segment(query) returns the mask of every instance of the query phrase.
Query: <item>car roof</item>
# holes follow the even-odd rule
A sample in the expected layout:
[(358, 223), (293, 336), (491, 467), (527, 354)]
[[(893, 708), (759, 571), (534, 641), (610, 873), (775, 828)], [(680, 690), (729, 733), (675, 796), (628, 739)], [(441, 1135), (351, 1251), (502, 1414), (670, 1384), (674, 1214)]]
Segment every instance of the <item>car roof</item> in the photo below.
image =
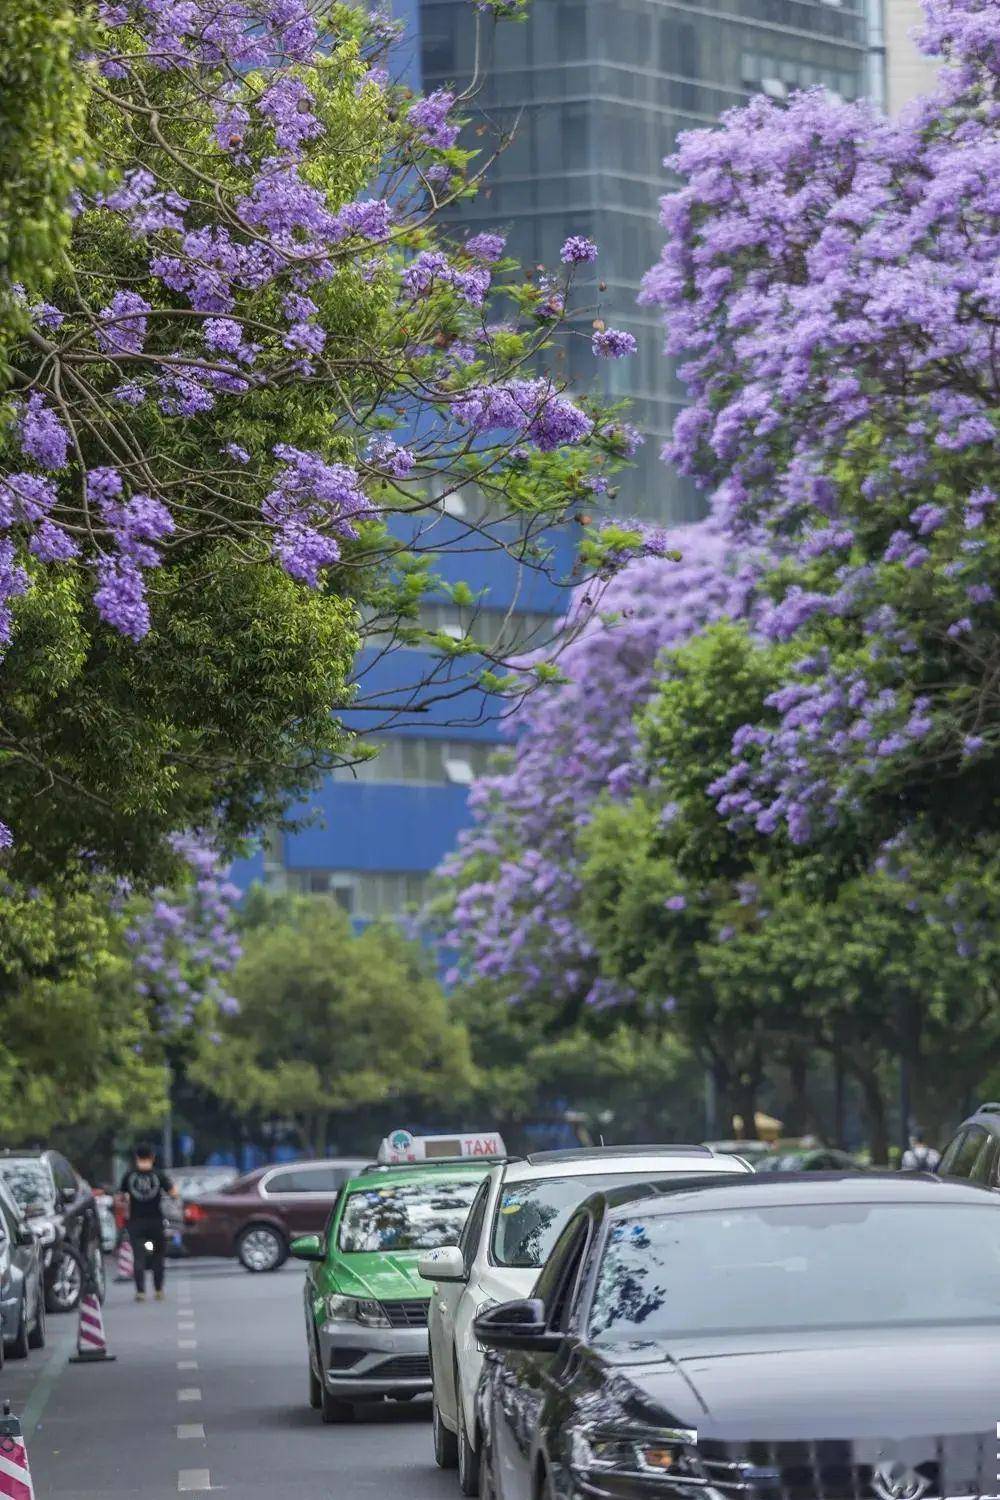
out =
[(37, 1160), (43, 1160), (50, 1154), (47, 1150), (37, 1149), (18, 1149), (4, 1148), (0, 1153), (0, 1166), (6, 1161)]
[(735, 1209), (747, 1206), (784, 1206), (846, 1202), (990, 1204), (1000, 1209), (1000, 1198), (989, 1189), (975, 1185), (942, 1180), (931, 1174), (847, 1171), (770, 1173), (723, 1178), (707, 1176), (614, 1188), (594, 1196), (602, 1197), (611, 1216), (624, 1218), (641, 1205), (642, 1213), (649, 1214)]
[[(537, 1153), (523, 1160), (510, 1162), (503, 1169), (503, 1181), (514, 1184), (528, 1181), (618, 1173), (655, 1174), (660, 1173), (749, 1175), (749, 1167), (731, 1155), (713, 1155), (707, 1148), (668, 1147), (664, 1148), (619, 1148), (601, 1151)], [(631, 1191), (627, 1186), (612, 1191)]]
[(974, 1114), (963, 1120), (954, 1134), (956, 1135), (968, 1125), (975, 1124), (988, 1130), (995, 1135), (1000, 1135), (1000, 1103), (989, 1101), (979, 1105)]
[(348, 1179), (344, 1185), (345, 1192), (352, 1192), (362, 1189), (371, 1192), (409, 1182), (428, 1180), (432, 1182), (448, 1181), (468, 1176), (481, 1179), (487, 1175), (494, 1163), (486, 1159), (477, 1160), (469, 1158), (433, 1167), (420, 1163), (377, 1169)]

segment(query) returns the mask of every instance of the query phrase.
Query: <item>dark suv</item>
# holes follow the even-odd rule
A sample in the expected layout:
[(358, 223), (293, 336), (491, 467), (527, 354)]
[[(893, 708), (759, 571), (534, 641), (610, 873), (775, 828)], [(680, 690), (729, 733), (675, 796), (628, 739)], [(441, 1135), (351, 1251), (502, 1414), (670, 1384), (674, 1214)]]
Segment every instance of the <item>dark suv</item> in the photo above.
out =
[(46, 1309), (51, 1312), (72, 1311), (78, 1304), (85, 1270), (89, 1267), (102, 1300), (104, 1295), (104, 1266), (98, 1214), (92, 1191), (58, 1151), (46, 1150), (0, 1153), (0, 1172), (26, 1217), (43, 1253)]
[(936, 1170), (938, 1175), (962, 1179), (994, 1188), (1000, 1187), (1000, 1103), (990, 1102), (981, 1105), (974, 1115), (965, 1121), (945, 1148)]

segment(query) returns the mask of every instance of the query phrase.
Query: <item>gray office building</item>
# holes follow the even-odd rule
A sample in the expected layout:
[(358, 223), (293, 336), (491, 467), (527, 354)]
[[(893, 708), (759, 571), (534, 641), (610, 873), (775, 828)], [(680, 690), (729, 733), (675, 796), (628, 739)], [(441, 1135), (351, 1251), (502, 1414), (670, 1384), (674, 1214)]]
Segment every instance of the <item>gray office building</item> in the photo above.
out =
[(463, 222), (508, 228), (510, 251), (527, 264), (557, 266), (559, 246), (571, 232), (592, 236), (601, 247), (597, 271), (607, 288), (599, 293), (595, 276), (587, 293), (610, 325), (630, 330), (639, 342), (639, 354), (622, 361), (594, 361), (589, 346), (589, 320), (567, 337), (560, 367), (576, 389), (601, 389), (610, 399), (630, 398), (633, 420), (647, 438), (636, 470), (623, 483), (621, 505), (640, 515), (670, 520), (695, 517), (704, 506), (687, 483), (660, 463), (659, 452), (684, 395), (662, 352), (662, 330), (656, 316), (635, 306), (642, 275), (660, 254), (658, 200), (669, 184), (662, 163), (681, 131), (713, 125), (724, 111), (760, 91), (780, 100), (797, 88), (820, 85), (849, 100), (871, 92), (870, 28), (860, 0), (533, 0), (527, 22), (494, 24), (476, 11), (473, 0), (419, 0), (420, 68), (424, 89), (466, 82), (474, 75), (477, 20), (480, 14), (484, 81), (473, 108), (479, 117), (469, 143), (487, 148), (492, 135), (473, 133), (486, 121), (493, 130), (517, 132), (489, 173), (490, 188), (462, 209)]

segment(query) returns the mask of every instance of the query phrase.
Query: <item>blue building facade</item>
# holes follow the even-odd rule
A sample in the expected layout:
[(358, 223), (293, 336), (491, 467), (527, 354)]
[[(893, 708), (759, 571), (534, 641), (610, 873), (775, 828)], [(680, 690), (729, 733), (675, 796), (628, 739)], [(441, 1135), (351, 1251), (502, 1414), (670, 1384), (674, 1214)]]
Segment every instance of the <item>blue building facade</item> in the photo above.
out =
[[(463, 206), (459, 228), (505, 228), (510, 252), (528, 265), (557, 265), (559, 246), (570, 233), (590, 234), (600, 245), (599, 277), (579, 291), (594, 306), (558, 353), (559, 369), (572, 387), (631, 401), (631, 418), (647, 438), (637, 468), (622, 486), (619, 510), (663, 521), (691, 518), (700, 510), (698, 498), (658, 457), (683, 398), (682, 386), (663, 355), (660, 322), (635, 304), (641, 277), (659, 253), (658, 197), (668, 185), (662, 164), (681, 130), (714, 124), (723, 111), (760, 91), (780, 101), (793, 89), (819, 85), (847, 99), (870, 92), (870, 28), (864, 0), (718, 0), (710, 9), (700, 0), (534, 0), (527, 23), (493, 25), (470, 0), (393, 0), (393, 11), (406, 27), (394, 61), (397, 78), (425, 89), (468, 83), (477, 49), (486, 46), (486, 81), (471, 106), (474, 131), (518, 130), (491, 170), (489, 192)], [(331, 893), (358, 922), (400, 913), (421, 901), (433, 870), (467, 821), (467, 789), (503, 736), (502, 706), (468, 684), (455, 698), (398, 715), (375, 760), (339, 772), (293, 817), (311, 819), (303, 831), (272, 837), (256, 857), (236, 869), (240, 883), (261, 879), (282, 888)], [(558, 580), (569, 575), (570, 538), (555, 537), (551, 573), (523, 575), (500, 550), (443, 559), (441, 571), (482, 591), (483, 622), (519, 620), (526, 645), (539, 644), (566, 602)], [(435, 663), (426, 653), (398, 648), (383, 655), (374, 646), (361, 655), (365, 691), (403, 710)], [(589, 319), (597, 308), (610, 324), (633, 331), (640, 349), (633, 361), (594, 361), (589, 351)], [(454, 631), (469, 625), (445, 604), (429, 607), (427, 625)]]

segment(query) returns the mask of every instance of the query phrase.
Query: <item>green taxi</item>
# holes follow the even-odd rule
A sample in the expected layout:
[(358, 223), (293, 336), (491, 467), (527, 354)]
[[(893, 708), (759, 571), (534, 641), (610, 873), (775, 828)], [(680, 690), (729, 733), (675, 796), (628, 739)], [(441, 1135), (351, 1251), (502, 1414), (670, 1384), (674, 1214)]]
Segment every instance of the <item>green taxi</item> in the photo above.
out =
[(309, 1365), (309, 1402), (329, 1423), (353, 1420), (355, 1402), (384, 1398), (407, 1400), (432, 1388), (427, 1325), (431, 1286), (418, 1275), (417, 1264), (427, 1250), (457, 1243), (478, 1186), (495, 1162), (483, 1159), (372, 1168), (343, 1185), (324, 1234), (305, 1235), (291, 1242), (291, 1255), (311, 1263), (304, 1284), (304, 1306)]

